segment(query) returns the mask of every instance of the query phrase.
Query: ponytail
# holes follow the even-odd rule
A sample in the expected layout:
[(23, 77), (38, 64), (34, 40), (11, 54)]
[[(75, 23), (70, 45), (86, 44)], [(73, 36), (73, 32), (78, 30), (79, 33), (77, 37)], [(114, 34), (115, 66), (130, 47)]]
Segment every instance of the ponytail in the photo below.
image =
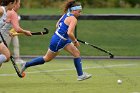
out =
[(3, 6), (7, 6), (11, 1), (13, 3), (17, 0), (0, 0), (0, 4)]
[(0, 0), (0, 5), (2, 5), (2, 0)]

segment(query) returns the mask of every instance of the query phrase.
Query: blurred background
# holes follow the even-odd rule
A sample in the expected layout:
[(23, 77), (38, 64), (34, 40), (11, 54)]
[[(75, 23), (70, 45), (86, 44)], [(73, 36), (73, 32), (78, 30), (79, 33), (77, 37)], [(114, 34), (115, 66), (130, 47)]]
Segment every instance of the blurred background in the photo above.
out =
[[(76, 0), (79, 1), (86, 7), (95, 8), (109, 8), (113, 7), (114, 9), (114, 7), (117, 8), (140, 8), (140, 0)], [(22, 3), (22, 7), (25, 8), (25, 7), (28, 8), (40, 8), (53, 7), (57, 7), (61, 6), (62, 2), (67, 1), (65, 0), (23, 0), (21, 1)]]
[[(81, 19), (78, 21), (77, 30), (77, 35), (79, 39), (83, 40), (109, 51), (115, 55), (116, 56), (140, 56), (140, 47), (139, 49), (140, 43), (139, 41), (140, 37), (140, 6), (140, 0), (76, 0), (81, 2), (84, 7), (84, 8), (81, 14), (85, 16), (86, 14), (93, 15), (93, 16), (98, 14), (102, 15), (106, 14), (107, 15), (111, 14), (116, 15), (120, 14), (123, 15), (127, 14), (128, 16), (132, 14), (139, 17), (139, 19), (130, 20), (129, 18), (124, 20), (123, 18), (121, 19), (110, 20), (106, 19), (105, 20), (101, 19), (95, 19), (91, 20)], [(42, 15), (49, 16), (50, 19), (32, 20), (23, 20), (23, 18), (20, 22), (23, 28), (26, 29), (33, 31), (33, 32), (38, 31), (43, 31), (43, 28), (46, 27), (51, 31), (48, 35), (40, 36), (34, 36), (30, 37), (20, 36), (20, 45), (21, 55), (44, 55), (48, 49), (49, 41), (51, 37), (55, 31), (55, 25), (57, 21), (50, 18), (54, 15), (62, 15), (62, 11), (63, 5), (66, 0), (21, 0), (21, 7), (19, 11), (18, 10), (19, 15), (28, 15), (26, 16), (35, 15), (37, 16)], [(108, 55), (91, 47), (84, 45), (81, 44), (80, 50), (82, 56), (106, 56)], [(66, 55), (70, 55), (64, 51), (62, 51), (60, 55)]]

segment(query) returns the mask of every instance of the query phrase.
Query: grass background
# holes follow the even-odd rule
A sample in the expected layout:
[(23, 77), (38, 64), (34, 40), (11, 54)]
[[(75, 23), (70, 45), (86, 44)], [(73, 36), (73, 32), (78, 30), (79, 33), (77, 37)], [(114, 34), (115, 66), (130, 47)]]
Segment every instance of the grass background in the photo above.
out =
[[(44, 65), (32, 67), (27, 69), (26, 72), (26, 77), (21, 79), (15, 74), (14, 68), (12, 68), (12, 64), (10, 63), (3, 64), (3, 65), (0, 71), (0, 93), (28, 93), (79, 93), (128, 93), (140, 93), (140, 88), (139, 90), (140, 84), (140, 79), (139, 81), (140, 73), (139, 75), (140, 68), (140, 64), (139, 60), (83, 60), (83, 65), (84, 71), (93, 74), (93, 77), (87, 80), (81, 82), (76, 80), (77, 79), (76, 72), (73, 65), (72, 60), (56, 60), (56, 59), (52, 61), (52, 62), (44, 64)], [(117, 79), (120, 79), (124, 82), (121, 84), (117, 84)]]
[[(140, 47), (139, 49), (140, 44), (139, 40), (140, 30), (139, 32), (140, 26), (139, 27), (140, 21), (128, 20), (102, 20), (98, 21), (93, 20), (89, 21), (84, 20), (80, 20), (78, 24), (77, 30), (78, 36), (79, 39), (84, 40), (88, 42), (98, 46), (106, 50), (108, 50), (118, 56), (139, 56), (140, 54)], [(47, 35), (43, 36), (37, 36), (29, 37), (21, 36), (20, 39), (21, 54), (24, 55), (40, 55), (45, 54), (45, 50), (46, 51), (49, 44), (49, 41), (55, 30), (55, 25), (56, 21), (55, 20), (53, 21), (48, 20), (44, 21), (22, 21), (21, 23), (23, 28), (33, 31), (40, 31), (44, 30), (41, 28), (47, 27), (50, 31), (51, 32)], [(81, 55), (95, 56), (96, 55), (107, 55), (103, 53), (92, 48), (81, 44), (81, 47), (79, 48), (81, 52)], [(70, 55), (63, 51), (62, 50), (61, 55)]]
[[(139, 8), (84, 8), (82, 12), (82, 14), (140, 14)], [(60, 8), (55, 8), (49, 7), (51, 8), (41, 8), (43, 9), (37, 8), (28, 8), (30, 9), (26, 8), (22, 8), (19, 10), (19, 14), (25, 14), (36, 15), (40, 14), (41, 15), (46, 15), (47, 13), (47, 15), (62, 14), (63, 10)]]
[[(114, 55), (119, 56), (140, 56), (140, 47), (139, 49), (140, 44), (139, 40), (140, 30), (139, 32), (140, 27), (140, 25), (139, 27), (140, 21), (138, 20), (79, 20), (77, 30), (79, 39), (87, 41), (113, 53)], [(34, 32), (37, 31), (42, 31), (44, 27), (47, 27), (50, 31), (51, 32), (47, 35), (43, 36), (36, 36), (30, 37), (20, 36), (20, 45), (21, 55), (43, 55), (46, 53), (49, 43), (49, 41), (51, 37), (55, 31), (55, 25), (57, 21), (58, 20), (53, 20), (33, 21), (27, 21), (21, 20), (21, 26), (25, 29), (26, 29), (30, 30)], [(122, 8), (124, 9), (118, 8), (117, 9), (111, 8), (94, 8), (96, 9), (90, 8), (86, 8), (83, 10), (83, 14), (138, 14), (140, 13), (139, 9), (135, 8)], [(38, 9), (28, 9), (24, 8), (26, 9), (21, 9), (19, 10), (19, 14), (39, 15), (37, 14), (44, 15), (48, 14), (51, 15), (56, 14), (60, 14), (63, 12), (58, 8), (59, 9), (54, 8)], [(106, 55), (106, 54), (87, 46), (81, 44), (80, 51), (81, 51), (81, 55), (92, 56), (102, 56)], [(70, 55), (65, 52), (63, 51), (62, 50), (61, 55)]]

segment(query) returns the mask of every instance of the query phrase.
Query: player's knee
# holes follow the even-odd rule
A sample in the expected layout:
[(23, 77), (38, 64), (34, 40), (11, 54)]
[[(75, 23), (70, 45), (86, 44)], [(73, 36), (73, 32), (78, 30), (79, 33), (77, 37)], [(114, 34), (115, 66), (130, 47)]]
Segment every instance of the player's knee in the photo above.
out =
[(78, 51), (74, 53), (74, 57), (78, 58), (79, 56), (80, 58), (80, 52)]
[(6, 56), (6, 61), (7, 63), (10, 59), (10, 53), (4, 56)]
[(44, 61), (47, 62), (49, 62), (53, 59), (47, 58), (49, 57), (44, 57)]
[(10, 56), (7, 56), (9, 57), (5, 57), (7, 58), (5, 62), (8, 62), (10, 60)]
[(45, 62), (49, 62), (53, 59), (46, 59)]

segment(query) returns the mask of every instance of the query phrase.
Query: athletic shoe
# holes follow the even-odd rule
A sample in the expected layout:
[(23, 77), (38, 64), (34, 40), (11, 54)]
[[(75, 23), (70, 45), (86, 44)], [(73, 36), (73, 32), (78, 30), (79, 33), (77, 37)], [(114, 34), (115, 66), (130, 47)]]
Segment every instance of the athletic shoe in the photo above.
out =
[(84, 72), (83, 75), (79, 76), (78, 76), (77, 80), (80, 81), (88, 79), (92, 77), (92, 74), (89, 74)]
[(19, 59), (15, 59), (15, 61), (18, 65), (18, 63), (21, 64), (25, 63), (25, 61), (21, 59), (17, 58)]
[(25, 71), (26, 67), (25, 68), (26, 63), (22, 63), (21, 68), (20, 74), (21, 74)]

